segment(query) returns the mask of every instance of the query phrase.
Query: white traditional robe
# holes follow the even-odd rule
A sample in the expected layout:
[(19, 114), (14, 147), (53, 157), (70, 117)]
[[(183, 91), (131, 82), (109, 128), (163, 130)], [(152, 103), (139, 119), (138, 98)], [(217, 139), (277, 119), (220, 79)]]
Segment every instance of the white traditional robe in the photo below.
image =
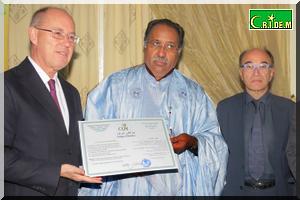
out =
[(198, 157), (188, 150), (180, 154), (176, 154), (179, 162), (179, 169), (177, 173), (173, 172), (169, 173), (157, 171), (141, 175), (135, 174), (105, 177), (104, 182), (98, 189), (94, 188), (81, 188), (78, 195), (99, 196), (158, 196), (162, 195), (171, 196), (219, 196), (225, 183), (225, 176), (227, 164), (228, 152), (227, 146), (221, 134), (214, 107), (210, 99), (206, 94), (200, 85), (184, 76), (176, 69), (166, 77), (159, 81), (149, 74), (144, 64), (117, 72), (111, 75), (100, 84), (88, 95), (85, 119), (88, 120), (111, 119), (128, 119), (148, 117), (164, 117), (167, 127), (171, 129), (172, 135), (176, 136), (182, 133), (187, 133), (197, 138), (198, 142)]

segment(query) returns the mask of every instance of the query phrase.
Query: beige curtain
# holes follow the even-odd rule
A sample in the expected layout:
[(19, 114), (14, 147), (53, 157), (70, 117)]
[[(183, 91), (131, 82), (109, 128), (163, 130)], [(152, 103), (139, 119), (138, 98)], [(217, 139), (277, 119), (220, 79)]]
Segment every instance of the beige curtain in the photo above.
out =
[[(59, 7), (66, 9), (74, 18), (76, 25), (76, 32), (81, 38), (80, 43), (76, 46), (74, 58), (67, 68), (66, 68), (61, 72), (66, 78), (70, 82), (79, 90), (82, 101), (82, 105), (85, 105), (87, 93), (90, 90), (98, 83), (98, 59), (99, 61), (98, 51), (99, 11), (99, 5), (74, 5), (70, 4), (64, 5), (61, 4), (57, 5), (49, 5)], [(41, 7), (50, 6), (45, 4), (41, 5), (36, 4), (32, 5), (19, 4), (19, 5), (14, 4), (9, 6), (9, 17), (8, 58), (8, 64), (10, 68), (20, 63), (29, 53), (29, 41), (27, 31), (32, 14)]]
[(1, 72), (3, 72), (2, 70), (6, 71), (8, 68), (8, 38), (9, 33), (8, 30), (9, 13), (9, 5), (5, 5), (1, 2), (0, 4), (3, 4), (1, 5), (0, 6), (2, 6), (4, 10), (4, 59), (3, 57), (4, 61), (4, 63), (3, 61), (4, 66), (5, 67), (1, 68)]
[(152, 18), (152, 13), (151, 13), (148, 5), (144, 4), (139, 4), (121, 5), (115, 4), (113, 5), (105, 5), (104, 8), (105, 11), (104, 20), (104, 77), (105, 77), (113, 72), (118, 71), (121, 69), (143, 63), (143, 38), (146, 27), (148, 23)]
[[(179, 65), (179, 70), (201, 84), (215, 103), (226, 97), (241, 91), (238, 74), (238, 56), (245, 49), (253, 47), (266, 47), (272, 51), (275, 57), (276, 73), (272, 88), (273, 92), (286, 97), (290, 97), (290, 42), (289, 31), (248, 31), (248, 13), (250, 8), (289, 8), (288, 5), (208, 5), (200, 4), (194, 5), (158, 4), (135, 4), (75, 5), (53, 5), (67, 9), (74, 17), (76, 24), (76, 31), (81, 38), (81, 42), (76, 48), (76, 53), (70, 67), (62, 72), (67, 78), (80, 92), (83, 106), (85, 104), (87, 92), (99, 83), (99, 59), (104, 59), (103, 74), (104, 78), (111, 73), (143, 62), (143, 36), (148, 22), (154, 18), (170, 18), (183, 26), (186, 33), (183, 57)], [(10, 5), (9, 16), (9, 25), (8, 62), (11, 67), (19, 63), (28, 53), (28, 43), (27, 28), (32, 14), (35, 10), (46, 5)], [(99, 23), (103, 24), (104, 44), (104, 58), (99, 57)], [(104, 9), (104, 17), (102, 22), (100, 20), (100, 7)]]
[(183, 58), (179, 66), (179, 69), (202, 85), (215, 103), (242, 90), (240, 84), (238, 74), (238, 58), (240, 53), (244, 50), (253, 47), (267, 47), (274, 54), (275, 60), (276, 75), (273, 84), (272, 91), (279, 95), (290, 97), (290, 60), (289, 62), (290, 48), (289, 31), (248, 31), (248, 13), (250, 8), (289, 8), (288, 5), (213, 5), (174, 5), (150, 5), (151, 10), (157, 18), (169, 18), (177, 22), (183, 26), (186, 32), (184, 53)]

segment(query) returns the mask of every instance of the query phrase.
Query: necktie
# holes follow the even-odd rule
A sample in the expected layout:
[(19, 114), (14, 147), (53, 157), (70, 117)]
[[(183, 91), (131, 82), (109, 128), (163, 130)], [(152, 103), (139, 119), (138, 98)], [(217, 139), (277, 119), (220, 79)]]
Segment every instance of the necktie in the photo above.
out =
[(260, 110), (262, 107), (262, 102), (254, 101), (253, 102), (255, 109), (255, 111), (252, 128), (251, 130), (251, 134), (249, 138), (249, 172), (252, 177), (257, 180), (258, 179), (263, 175), (264, 169), (264, 152), (262, 132), (262, 123)]
[(56, 93), (55, 82), (56, 81), (52, 79), (51, 78), (48, 82), (50, 89), (50, 93), (52, 97), (52, 98), (57, 106), (59, 110), (60, 111), (61, 111), (60, 108), (58, 100)]

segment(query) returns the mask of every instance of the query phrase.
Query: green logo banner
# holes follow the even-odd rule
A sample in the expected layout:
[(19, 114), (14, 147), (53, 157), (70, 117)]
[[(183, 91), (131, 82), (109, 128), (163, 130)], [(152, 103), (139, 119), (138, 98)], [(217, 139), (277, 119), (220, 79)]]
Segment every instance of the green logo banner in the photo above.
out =
[(249, 9), (249, 29), (252, 30), (292, 30), (293, 28), (292, 24), (293, 18), (293, 10), (291, 9)]

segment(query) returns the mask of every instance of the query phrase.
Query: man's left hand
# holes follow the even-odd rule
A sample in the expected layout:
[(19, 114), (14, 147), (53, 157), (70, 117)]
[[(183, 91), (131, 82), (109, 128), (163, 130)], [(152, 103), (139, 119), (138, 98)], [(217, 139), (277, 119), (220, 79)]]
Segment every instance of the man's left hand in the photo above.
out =
[(170, 138), (173, 148), (175, 153), (179, 154), (183, 152), (188, 149), (193, 149), (197, 148), (197, 144), (198, 142), (196, 138), (192, 136), (185, 133), (183, 133), (177, 136), (173, 137)]

